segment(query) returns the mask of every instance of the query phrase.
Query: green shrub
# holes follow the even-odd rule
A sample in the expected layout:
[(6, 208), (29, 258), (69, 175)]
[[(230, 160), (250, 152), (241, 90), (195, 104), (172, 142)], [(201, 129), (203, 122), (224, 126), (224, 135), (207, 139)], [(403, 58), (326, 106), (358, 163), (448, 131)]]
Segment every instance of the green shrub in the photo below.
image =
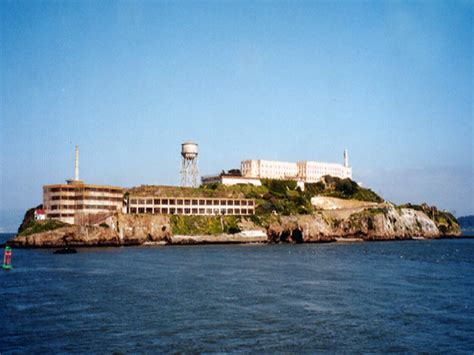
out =
[(241, 232), (239, 224), (241, 217), (237, 216), (203, 216), (181, 215), (171, 215), (171, 226), (174, 234), (183, 235), (213, 235), (225, 233), (230, 234), (235, 234)]
[(47, 219), (43, 221), (31, 220), (26, 226), (19, 234), (19, 235), (24, 236), (50, 231), (60, 228), (65, 227), (70, 225), (60, 221)]
[[(331, 176), (324, 176), (322, 180), (321, 184), (324, 185), (324, 190), (316, 194), (320, 195), (339, 198), (381, 203), (384, 200), (374, 192), (372, 190), (364, 188), (360, 186), (355, 182), (349, 178), (343, 179)], [(316, 188), (312, 187), (313, 191)], [(322, 187), (319, 185), (319, 189)]]

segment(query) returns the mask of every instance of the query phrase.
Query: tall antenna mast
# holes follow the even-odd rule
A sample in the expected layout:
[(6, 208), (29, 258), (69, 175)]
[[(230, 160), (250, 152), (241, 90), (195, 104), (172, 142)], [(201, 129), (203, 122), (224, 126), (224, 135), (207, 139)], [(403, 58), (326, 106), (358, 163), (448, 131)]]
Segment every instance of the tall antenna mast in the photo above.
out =
[(79, 149), (77, 144), (75, 147), (75, 177), (74, 179), (75, 181), (79, 181)]

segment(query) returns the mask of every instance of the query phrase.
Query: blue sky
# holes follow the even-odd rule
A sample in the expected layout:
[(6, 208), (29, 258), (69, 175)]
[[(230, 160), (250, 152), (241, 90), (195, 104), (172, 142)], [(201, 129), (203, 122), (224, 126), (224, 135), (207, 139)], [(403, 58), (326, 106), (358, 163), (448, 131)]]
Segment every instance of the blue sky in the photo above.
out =
[(348, 148), (355, 178), (396, 203), (425, 201), (461, 215), (474, 213), (473, 164), (473, 7), (471, 1), (330, 1), (178, 1), (4, 1), (0, 3), (1, 18), (0, 61), (1, 106), (0, 157), (0, 210), (22, 210), (41, 202), (41, 185), (60, 182), (73, 175), (74, 144), (79, 144), (81, 153), (81, 177), (88, 182), (130, 186), (141, 184), (175, 184), (179, 183), (180, 143), (190, 138), (200, 144), (199, 168), (203, 175), (239, 166), (240, 160), (248, 158), (342, 162), (343, 149)]

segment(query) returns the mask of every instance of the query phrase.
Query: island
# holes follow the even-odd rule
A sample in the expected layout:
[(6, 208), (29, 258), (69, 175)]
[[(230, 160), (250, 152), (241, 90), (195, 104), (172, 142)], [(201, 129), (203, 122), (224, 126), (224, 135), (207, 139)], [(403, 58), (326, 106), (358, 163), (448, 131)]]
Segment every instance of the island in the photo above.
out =
[[(196, 188), (169, 186), (154, 186), (146, 185), (125, 189), (126, 210), (110, 212), (102, 217), (71, 224), (52, 219), (36, 219), (35, 214), (42, 206), (35, 207), (27, 211), (16, 236), (6, 243), (11, 246), (33, 248), (108, 246), (204, 244), (209, 243), (299, 243), (342, 242), (449, 238), (461, 236), (461, 231), (458, 222), (451, 213), (426, 204), (416, 205), (412, 204), (396, 205), (385, 200), (370, 189), (361, 186), (349, 178), (343, 179), (327, 175), (316, 183), (306, 183), (303, 191), (296, 181), (264, 179), (259, 187), (249, 184), (226, 185), (219, 183), (210, 183)], [(169, 207), (169, 203), (196, 203), (196, 212), (203, 211), (203, 215), (185, 214), (188, 210), (192, 212), (191, 205), (180, 213)], [(158, 201), (160, 208), (145, 207), (149, 201)], [(239, 214), (231, 215), (238, 209), (229, 201), (239, 202)], [(216, 201), (221, 201), (225, 208), (214, 209)], [(214, 213), (206, 216), (207, 209)], [(145, 204), (139, 208), (140, 200)]]

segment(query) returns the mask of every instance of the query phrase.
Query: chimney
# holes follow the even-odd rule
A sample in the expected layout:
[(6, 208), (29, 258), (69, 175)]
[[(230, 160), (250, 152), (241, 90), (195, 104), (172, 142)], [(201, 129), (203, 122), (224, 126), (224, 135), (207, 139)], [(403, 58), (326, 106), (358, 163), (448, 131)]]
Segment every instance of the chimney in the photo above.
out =
[(346, 148), (344, 151), (344, 167), (348, 168), (349, 166), (349, 160), (348, 151)]

